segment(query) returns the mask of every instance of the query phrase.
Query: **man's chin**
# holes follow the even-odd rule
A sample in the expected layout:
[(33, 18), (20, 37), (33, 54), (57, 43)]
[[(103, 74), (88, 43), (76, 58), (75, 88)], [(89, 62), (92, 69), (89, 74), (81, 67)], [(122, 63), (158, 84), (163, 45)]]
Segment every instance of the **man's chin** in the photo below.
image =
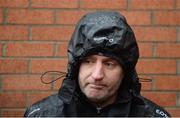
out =
[(106, 97), (102, 96), (86, 96), (90, 101), (95, 102), (102, 102), (106, 100)]

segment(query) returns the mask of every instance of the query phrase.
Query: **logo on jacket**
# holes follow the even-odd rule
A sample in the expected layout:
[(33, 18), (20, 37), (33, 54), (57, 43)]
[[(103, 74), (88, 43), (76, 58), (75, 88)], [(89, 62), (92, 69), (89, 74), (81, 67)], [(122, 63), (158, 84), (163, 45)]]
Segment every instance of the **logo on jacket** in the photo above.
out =
[(111, 38), (111, 39), (106, 38), (108, 37), (96, 37), (95, 36), (94, 41), (100, 42), (106, 40), (110, 42), (111, 43), (115, 40)]
[(157, 109), (156, 108), (156, 113), (159, 114), (164, 117), (168, 118), (167, 114), (162, 111), (163, 110)]

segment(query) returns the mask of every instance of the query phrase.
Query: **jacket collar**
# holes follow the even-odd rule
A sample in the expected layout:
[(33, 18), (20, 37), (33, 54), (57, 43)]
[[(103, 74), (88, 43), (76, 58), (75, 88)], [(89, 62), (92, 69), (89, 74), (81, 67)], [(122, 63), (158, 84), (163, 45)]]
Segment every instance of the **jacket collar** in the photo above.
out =
[(71, 101), (73, 97), (75, 92), (74, 92), (76, 88), (76, 84), (75, 80), (69, 79), (65, 78), (67, 79), (64, 79), (62, 85), (60, 89), (59, 88), (58, 96), (63, 102), (69, 104)]
[(77, 106), (77, 112), (79, 116), (90, 116), (88, 115), (93, 116), (120, 116), (122, 117), (129, 116), (131, 107), (131, 98), (122, 101), (123, 98), (118, 98), (120, 97), (120, 95), (114, 103), (109, 105), (102, 108), (98, 108), (98, 107), (92, 105), (87, 99), (84, 95), (80, 95), (82, 96), (78, 96), (78, 100), (76, 104)]

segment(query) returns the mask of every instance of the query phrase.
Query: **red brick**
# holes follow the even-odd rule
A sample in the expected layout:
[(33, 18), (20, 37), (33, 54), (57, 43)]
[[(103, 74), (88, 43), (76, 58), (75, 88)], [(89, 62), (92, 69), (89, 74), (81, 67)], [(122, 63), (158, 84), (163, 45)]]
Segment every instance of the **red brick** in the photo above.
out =
[(174, 26), (179, 25), (180, 25), (180, 12), (178, 11), (157, 11), (159, 12), (155, 12), (154, 15), (154, 23), (160, 25), (176, 25)]
[(0, 56), (2, 56), (3, 49), (3, 45), (1, 43), (0, 45)]
[(125, 9), (127, 6), (127, 1), (125, 0), (81, 0), (80, 8), (81, 6), (81, 8), (92, 9), (107, 9), (105, 8), (110, 9)]
[(153, 44), (151, 43), (138, 43), (140, 55), (140, 57), (152, 57), (153, 55)]
[(146, 97), (147, 98), (148, 98), (153, 101), (159, 105), (164, 107), (167, 106), (175, 106), (176, 104), (176, 97), (177, 97), (175, 93), (171, 93), (159, 92), (143, 92), (142, 95)]
[(17, 109), (4, 109), (6, 110), (2, 110), (2, 116), (5, 117), (22, 117), (24, 115), (25, 111), (26, 110), (19, 109), (21, 110)]
[(56, 20), (57, 18), (57, 23), (60, 24), (77, 24), (77, 23), (82, 16), (87, 13), (89, 12), (87, 11), (80, 11), (76, 10), (70, 11), (71, 10), (67, 10), (65, 11), (61, 11), (57, 12), (57, 13), (56, 17), (57, 16)]
[(67, 53), (68, 43), (61, 43), (60, 45), (59, 43), (58, 50), (57, 56), (67, 57)]
[[(179, 10), (180, 6), (180, 0), (176, 0), (176, 8), (178, 8)], [(180, 116), (180, 115), (179, 114), (179, 116)]]
[(53, 90), (59, 90), (61, 87), (63, 81), (65, 77), (61, 77), (63, 78), (58, 79), (54, 84)]
[(4, 90), (19, 90), (23, 91), (28, 90), (50, 90), (51, 85), (50, 84), (48, 85), (42, 83), (40, 79), (40, 74), (39, 76), (35, 75), (20, 75), (14, 76), (16, 75), (10, 76), (11, 75), (7, 76), (4, 76), (2, 82), (3, 83), (2, 88)]
[[(151, 76), (147, 76), (143, 75), (144, 76), (140, 75), (139, 76), (139, 81), (141, 84), (142, 91), (143, 90), (152, 90), (153, 78)], [(146, 79), (146, 80), (145, 81), (145, 79)], [(147, 79), (148, 79), (148, 80), (147, 81)]]
[(54, 17), (53, 13), (54, 15), (53, 11), (47, 10), (32, 10), (16, 9), (12, 9), (14, 10), (9, 10), (7, 20), (8, 23), (23, 24), (52, 24), (54, 21)]
[(176, 72), (176, 60), (160, 59), (140, 59), (137, 65), (137, 67), (138, 73), (145, 74), (175, 74)]
[(26, 102), (25, 98), (26, 100), (26, 95), (22, 93), (0, 93), (0, 108), (21, 108), (25, 107)]
[(0, 66), (1, 64), (0, 68), (0, 72), (3, 73), (26, 73), (28, 70), (28, 65), (27, 60), (15, 59), (7, 59), (5, 60), (1, 59), (0, 62)]
[(177, 108), (173, 109), (167, 109), (169, 113), (170, 113), (172, 117), (179, 117), (180, 115), (180, 108)]
[(174, 0), (131, 0), (130, 7), (132, 9), (173, 9), (174, 5)]
[(29, 4), (28, 0), (0, 0), (0, 7), (7, 7), (16, 8), (14, 7), (23, 8), (27, 8)]
[(44, 60), (46, 59), (42, 60), (32, 60), (32, 66), (31, 64), (32, 68), (32, 73), (43, 73), (47, 71), (66, 71), (67, 61), (68, 60), (62, 59), (58, 59), (54, 60), (53, 58), (52, 60), (48, 59)]
[(71, 36), (74, 29), (72, 26), (65, 26), (63, 27), (33, 27), (32, 30), (32, 39), (35, 40), (69, 40)]
[(22, 57), (27, 56), (53, 56), (53, 44), (43, 43), (39, 44), (41, 43), (9, 43), (7, 44), (6, 53), (7, 53), (6, 56), (18, 56)]
[(33, 104), (38, 101), (42, 100), (42, 99), (47, 97), (53, 94), (53, 92), (40, 92), (36, 93), (29, 93), (28, 96), (28, 106), (32, 105)]
[(151, 16), (150, 12), (144, 11), (131, 11), (125, 12), (127, 11), (123, 11), (119, 13), (122, 13), (126, 18), (126, 19), (130, 25), (150, 25), (151, 23)]
[(174, 28), (157, 27), (135, 27), (134, 30), (137, 40), (142, 41), (176, 41), (176, 29)]
[(56, 0), (51, 1), (53, 0), (32, 0), (31, 2), (31, 6), (34, 8), (77, 8), (78, 6), (78, 0), (60, 0), (62, 1)]
[(180, 44), (176, 43), (177, 44), (173, 43), (174, 44), (167, 43), (163, 44), (165, 43), (161, 43), (157, 44), (156, 54), (157, 53), (156, 55), (159, 57), (169, 57), (167, 58), (172, 57), (180, 57), (179, 48), (180, 50)]
[(0, 11), (0, 23), (4, 22), (3, 21), (3, 13), (1, 9)]
[(141, 90), (152, 90), (152, 83), (150, 82), (141, 82)]
[(180, 76), (158, 76), (154, 77), (156, 78), (155, 84), (156, 90), (180, 90)]
[(28, 28), (23, 26), (0, 26), (0, 40), (27, 40), (28, 38)]

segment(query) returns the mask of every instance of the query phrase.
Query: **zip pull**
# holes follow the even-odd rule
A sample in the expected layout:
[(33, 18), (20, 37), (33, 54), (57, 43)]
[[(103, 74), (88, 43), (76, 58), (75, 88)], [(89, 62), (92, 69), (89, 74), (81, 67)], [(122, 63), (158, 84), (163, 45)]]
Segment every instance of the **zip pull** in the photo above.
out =
[(96, 109), (98, 114), (102, 113), (101, 112), (101, 109), (103, 108), (97, 107)]

